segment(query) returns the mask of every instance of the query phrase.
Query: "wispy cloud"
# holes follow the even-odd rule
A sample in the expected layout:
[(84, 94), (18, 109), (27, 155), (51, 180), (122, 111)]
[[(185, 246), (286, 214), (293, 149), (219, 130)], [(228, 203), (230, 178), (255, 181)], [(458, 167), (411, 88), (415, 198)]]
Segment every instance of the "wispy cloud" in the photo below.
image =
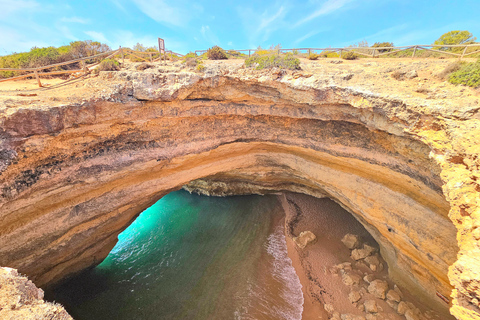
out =
[(31, 0), (0, 0), (0, 6), (2, 14), (3, 17), (7, 16), (13, 12), (18, 11), (30, 10), (38, 8), (40, 5), (37, 1)]
[(92, 39), (93, 40), (105, 43), (109, 43), (110, 41), (105, 37), (103, 33), (94, 31), (85, 31), (84, 33), (91, 37)]
[(295, 27), (299, 26), (303, 24), (319, 17), (322, 16), (330, 14), (340, 9), (350, 2), (354, 1), (356, 0), (328, 0), (324, 2), (323, 2), (321, 6), (311, 14), (297, 22), (294, 26)]
[(325, 30), (315, 30), (313, 31), (312, 31), (299, 38), (293, 42), (296, 46), (297, 45), (306, 40), (318, 34)]
[(184, 10), (178, 7), (174, 7), (166, 3), (162, 0), (153, 1), (149, 0), (133, 0), (134, 2), (142, 12), (154, 20), (160, 23), (164, 23), (180, 27), (185, 26), (189, 19), (190, 19), (190, 15)]
[(88, 24), (90, 20), (78, 17), (73, 16), (75, 17), (63, 17), (59, 20), (62, 22), (67, 23), (73, 23)]
[(257, 46), (262, 42), (267, 41), (273, 32), (285, 26), (284, 19), (288, 11), (285, 5), (278, 6), (276, 5), (264, 10), (263, 13), (259, 14), (257, 9), (238, 7), (237, 11), (240, 17), (245, 30), (245, 34), (249, 41), (251, 47)]
[(220, 43), (219, 39), (216, 35), (210, 28), (208, 25), (201, 27), (200, 31), (205, 41), (215, 45), (220, 45)]

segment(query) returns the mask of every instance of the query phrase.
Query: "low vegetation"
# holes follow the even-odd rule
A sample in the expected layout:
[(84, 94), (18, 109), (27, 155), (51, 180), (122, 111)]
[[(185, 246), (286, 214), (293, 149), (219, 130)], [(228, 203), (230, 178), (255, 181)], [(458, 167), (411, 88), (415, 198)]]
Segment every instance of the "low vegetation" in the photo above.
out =
[(455, 61), (455, 62), (450, 63), (446, 66), (444, 70), (437, 74), (437, 77), (442, 80), (447, 80), (450, 74), (454, 72), (459, 70), (464, 65), (463, 63), (459, 61)]
[(217, 60), (228, 59), (227, 53), (222, 48), (218, 46), (215, 46), (207, 50), (207, 54), (206, 52), (208, 59), (213, 60)]
[(245, 64), (248, 67), (254, 67), (259, 70), (262, 69), (277, 67), (277, 68), (295, 70), (300, 68), (300, 60), (291, 53), (283, 54), (260, 54), (254, 53), (250, 58), (246, 59)]
[(359, 55), (357, 53), (350, 51), (348, 51), (342, 54), (342, 59), (349, 60), (354, 60), (359, 58)]
[(120, 66), (119, 62), (114, 59), (106, 59), (102, 61), (101, 61), (96, 70), (101, 71), (118, 71), (120, 70)]
[(320, 56), (319, 54), (311, 52), (307, 57), (309, 60), (317, 60)]
[[(91, 56), (111, 50), (109, 46), (95, 41), (88, 40), (86, 41), (78, 41), (72, 42), (68, 45), (56, 48), (54, 47), (39, 48), (35, 47), (28, 52), (20, 53), (13, 53), (13, 54), (0, 57), (0, 68), (35, 68)], [(57, 67), (54, 69), (56, 70), (80, 69), (79, 63), (75, 64)], [(5, 78), (17, 75), (17, 72), (9, 71), (0, 72), (0, 78)], [(93, 59), (86, 62), (91, 63), (99, 61), (99, 59)]]
[(453, 84), (459, 84), (468, 86), (476, 88), (480, 86), (480, 58), (476, 62), (472, 63), (465, 64), (455, 71), (450, 74), (448, 78), (448, 81)]

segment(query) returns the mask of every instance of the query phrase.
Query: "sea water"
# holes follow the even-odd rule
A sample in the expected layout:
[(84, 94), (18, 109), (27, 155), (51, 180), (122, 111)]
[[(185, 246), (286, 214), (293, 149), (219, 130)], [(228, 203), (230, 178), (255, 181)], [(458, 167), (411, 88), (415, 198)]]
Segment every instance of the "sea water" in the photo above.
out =
[(194, 195), (184, 191), (178, 191), (169, 194), (145, 211), (118, 237), (119, 241), (104, 261), (95, 268), (87, 271), (51, 290), (46, 297), (64, 305), (75, 319), (287, 319), (301, 319), (303, 300), (300, 282), (287, 255), (286, 243), (283, 226), (283, 213), (275, 196), (241, 196), (220, 198)]

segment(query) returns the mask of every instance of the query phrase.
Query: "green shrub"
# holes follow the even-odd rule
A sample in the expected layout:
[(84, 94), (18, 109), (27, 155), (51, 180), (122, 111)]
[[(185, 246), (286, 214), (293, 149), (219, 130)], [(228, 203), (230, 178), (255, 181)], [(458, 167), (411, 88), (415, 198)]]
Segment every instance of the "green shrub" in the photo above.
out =
[(113, 59), (106, 59), (102, 61), (101, 61), (97, 69), (99, 71), (116, 71), (120, 70), (120, 66), (119, 62)]
[(355, 54), (357, 53), (350, 51), (348, 51), (342, 54), (342, 59), (349, 60), (354, 60), (359, 58), (358, 54)]
[(204, 72), (205, 68), (206, 67), (202, 64), (198, 64), (195, 69), (197, 72)]
[(213, 48), (208, 49), (207, 54), (208, 59), (213, 60), (229, 59), (228, 58), (226, 53), (221, 47), (217, 46), (211, 47)]
[(292, 53), (282, 54), (283, 55), (271, 54), (264, 54), (260, 55), (256, 53), (246, 60), (244, 64), (248, 67), (256, 66), (256, 69), (261, 70), (259, 69), (271, 68), (276, 67), (284, 69), (289, 69), (291, 70), (300, 69), (300, 60), (294, 57)]
[(317, 60), (320, 56), (320, 55), (315, 53), (311, 53), (306, 57), (310, 60)]
[(320, 53), (320, 57), (325, 58), (335, 58), (339, 57), (339, 54), (337, 52), (328, 50), (325, 50)]
[(456, 71), (450, 74), (448, 81), (453, 84), (460, 84), (472, 87), (480, 87), (480, 59), (474, 63), (470, 63), (466, 64)]
[[(378, 42), (374, 43), (373, 47), (394, 47), (394, 44), (390, 42)], [(377, 52), (381, 53), (388, 52), (389, 52), (393, 49), (378, 49)]]
[[(0, 68), (35, 68), (81, 58), (92, 56), (104, 52), (110, 51), (110, 48), (105, 44), (95, 41), (87, 40), (85, 41), (78, 41), (72, 42), (68, 45), (59, 47), (58, 48), (52, 47), (41, 48), (33, 47), (29, 52), (19, 53), (14, 53), (10, 55), (0, 57)], [(60, 70), (77, 69), (80, 67), (79, 63), (57, 67), (52, 70)], [(20, 74), (19, 72), (7, 71), (9, 72), (0, 72), (0, 78), (14, 76)], [(87, 63), (91, 63), (100, 60), (98, 59), (87, 60)]]

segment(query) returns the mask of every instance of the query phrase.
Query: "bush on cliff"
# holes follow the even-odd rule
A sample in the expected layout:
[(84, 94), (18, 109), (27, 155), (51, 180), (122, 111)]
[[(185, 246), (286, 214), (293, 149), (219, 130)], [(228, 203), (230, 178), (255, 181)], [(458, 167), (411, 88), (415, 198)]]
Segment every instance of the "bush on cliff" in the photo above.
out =
[(359, 58), (359, 55), (354, 52), (350, 51), (348, 51), (342, 54), (342, 59), (349, 60), (354, 60)]
[(213, 60), (217, 60), (228, 59), (228, 57), (226, 53), (222, 48), (218, 46), (215, 46), (209, 49), (208, 50), (206, 54), (207, 54), (208, 59)]
[(119, 62), (114, 59), (106, 59), (102, 61), (101, 62), (96, 70), (101, 71), (116, 71), (120, 70), (120, 66)]
[(300, 60), (291, 53), (282, 54), (281, 55), (275, 54), (264, 54), (260, 55), (254, 54), (250, 58), (246, 59), (245, 64), (248, 67), (254, 67), (259, 70), (262, 69), (277, 67), (277, 68), (294, 70), (296, 69), (300, 69)]
[(474, 63), (470, 63), (466, 64), (456, 71), (450, 74), (448, 81), (453, 84), (460, 84), (472, 87), (480, 87), (480, 58)]

